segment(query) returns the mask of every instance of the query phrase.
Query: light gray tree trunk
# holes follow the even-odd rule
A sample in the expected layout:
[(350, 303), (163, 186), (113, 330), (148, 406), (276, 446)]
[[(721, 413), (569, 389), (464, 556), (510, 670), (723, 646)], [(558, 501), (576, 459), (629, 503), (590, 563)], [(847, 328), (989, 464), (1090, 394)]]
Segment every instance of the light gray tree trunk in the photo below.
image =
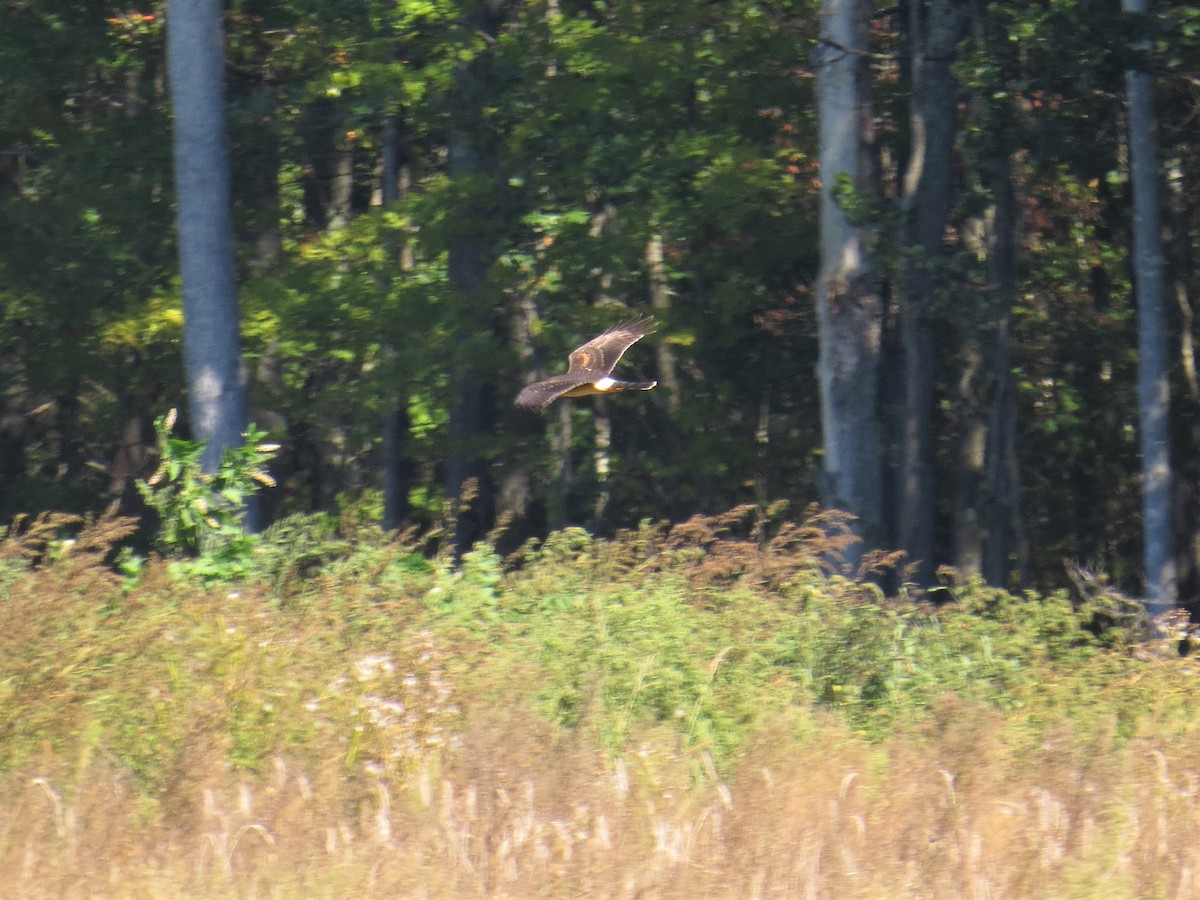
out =
[(240, 444), (248, 421), (244, 371), (242, 366), (231, 207), (230, 177), (224, 102), (224, 55), (221, 0), (169, 0), (167, 10), (167, 48), (174, 126), (174, 161), (176, 185), (178, 236), (184, 312), (184, 354), (190, 413), (195, 437), (208, 443), (202, 462), (205, 471), (215, 471), (224, 448)]
[[(1174, 608), (1178, 602), (1171, 515), (1171, 481), (1168, 365), (1169, 361), (1164, 274), (1165, 262), (1162, 242), (1156, 117), (1153, 107), (1152, 77), (1144, 65), (1127, 70), (1130, 170), (1133, 204), (1133, 265), (1138, 314), (1138, 394), (1143, 481), (1143, 530), (1147, 609), (1153, 617)], [(1122, 9), (1127, 13), (1146, 14), (1146, 0), (1123, 0)], [(1148, 53), (1148, 44), (1138, 48)]]
[[(661, 320), (665, 320), (670, 311), (672, 292), (667, 277), (662, 234), (655, 230), (647, 243), (645, 255), (651, 307)], [(658, 382), (668, 410), (676, 414), (680, 408), (680, 389), (675, 351), (671, 344), (664, 339), (656, 343)]]
[(354, 181), (354, 147), (345, 137), (346, 128), (343, 123), (337, 130), (337, 144), (333, 152), (334, 165), (330, 186), (330, 198), (328, 227), (331, 232), (347, 227), (353, 219), (352, 205)]
[(611, 464), (612, 422), (606, 398), (600, 396), (595, 398), (593, 414), (594, 432), (593, 457), (596, 482), (596, 491), (593, 503), (593, 528), (604, 528), (608, 521), (612, 493)]
[(963, 334), (960, 344), (953, 436), (958, 446), (952, 524), (954, 569), (963, 577), (979, 576), (982, 572), (984, 533), (980, 514), (985, 476), (987, 437), (987, 419), (985, 403), (979, 388), (986, 370), (984, 347), (976, 328), (972, 325), (959, 329)]
[(850, 221), (835, 197), (839, 176), (845, 176), (856, 190), (867, 189), (869, 165), (865, 149), (870, 118), (867, 94), (867, 6), (860, 0), (822, 0), (820, 43), (816, 52), (821, 181), (821, 269), (817, 287), (819, 342), (818, 372), (820, 387), (824, 452), (822, 482), (823, 503), (828, 507), (845, 509), (858, 517), (856, 532), (866, 540), (860, 550), (881, 546), (882, 538), (882, 470), (878, 424), (878, 374), (883, 308), (869, 260), (866, 231)]

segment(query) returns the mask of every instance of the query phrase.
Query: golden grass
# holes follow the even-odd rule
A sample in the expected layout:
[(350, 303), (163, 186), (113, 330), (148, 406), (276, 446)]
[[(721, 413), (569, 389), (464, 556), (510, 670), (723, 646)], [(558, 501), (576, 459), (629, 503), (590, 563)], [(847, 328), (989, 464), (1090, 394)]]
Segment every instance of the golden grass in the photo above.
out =
[[(823, 591), (824, 604), (841, 588), (811, 583), (787, 595), (788, 570), (777, 546), (766, 568), (713, 556), (722, 583), (745, 575), (761, 593), (689, 589), (698, 559), (683, 553), (684, 578), (640, 543), (632, 562), (619, 567), (593, 546), (502, 576), (485, 554), (458, 573), (391, 568), (382, 554), (359, 574), (323, 575), (281, 601), (263, 587), (189, 589), (152, 563), (133, 589), (92, 558), (7, 570), (0, 623), (0, 898), (473, 898), (1160, 898), (1200, 898), (1200, 688), (1192, 659), (1161, 655), (1135, 661), (1121, 648), (1073, 658), (1072, 669), (1045, 662), (1001, 704), (944, 693), (897, 724), (898, 697), (884, 728), (857, 733), (846, 710), (814, 702), (815, 663), (798, 651), (777, 662), (773, 637)], [(549, 673), (576, 684), (570, 728), (547, 721), (543, 680)], [(880, 618), (859, 587), (847, 586), (840, 615)], [(657, 720), (634, 701), (679, 676)], [(973, 620), (942, 618), (940, 633), (959, 654)], [(697, 716), (723, 703), (709, 722), (721, 744), (696, 729)], [(592, 658), (578, 648), (615, 640)], [(940, 659), (916, 654), (905, 665)]]
[[(217, 754), (198, 752), (167, 808), (149, 808), (121, 773), (99, 758), (79, 774), (63, 770), (61, 754), (51, 754), (4, 779), (0, 816), (0, 894), (17, 897), (659, 897), (1182, 898), (1200, 896), (1200, 745), (1141, 737), (1125, 743), (1100, 736), (1083, 745), (1065, 730), (1029, 755), (1013, 753), (1000, 715), (947, 700), (932, 729), (873, 745), (845, 731), (835, 718), (812, 714), (795, 741), (796, 723), (782, 720), (754, 735), (728, 778), (717, 777), (701, 751), (683, 752), (668, 735), (649, 731), (622, 756), (612, 759), (517, 709), (474, 709), (452, 748), (425, 756), (418, 768), (394, 773), (374, 761), (348, 767), (342, 758), (304, 767), (281, 757), (258, 779), (230, 771)], [(78, 786), (69, 800), (58, 778)]]

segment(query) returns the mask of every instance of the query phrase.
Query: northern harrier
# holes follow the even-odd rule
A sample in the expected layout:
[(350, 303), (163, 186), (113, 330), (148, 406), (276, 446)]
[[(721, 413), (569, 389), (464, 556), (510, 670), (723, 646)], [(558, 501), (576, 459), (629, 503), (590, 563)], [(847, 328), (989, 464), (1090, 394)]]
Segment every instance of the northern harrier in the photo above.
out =
[(567, 373), (528, 385), (517, 396), (515, 402), (518, 406), (541, 409), (559, 397), (577, 397), (600, 393), (653, 389), (658, 381), (640, 382), (625, 382), (612, 378), (611, 373), (624, 352), (634, 343), (653, 330), (655, 323), (652, 318), (643, 318), (614, 326), (569, 353), (569, 369)]

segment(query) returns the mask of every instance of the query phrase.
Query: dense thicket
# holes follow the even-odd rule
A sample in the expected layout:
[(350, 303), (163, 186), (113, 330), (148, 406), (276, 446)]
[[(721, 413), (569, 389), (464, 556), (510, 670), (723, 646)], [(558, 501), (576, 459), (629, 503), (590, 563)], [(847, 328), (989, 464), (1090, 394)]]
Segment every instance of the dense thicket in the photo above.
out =
[[(472, 535), (508, 518), (513, 539), (569, 523), (611, 527), (787, 498), (801, 505), (819, 495), (821, 433), (817, 383), (818, 180), (815, 114), (817, 11), (814, 2), (651, 0), (641, 3), (266, 0), (233, 4), (226, 14), (228, 104), (244, 347), (250, 364), (252, 417), (283, 445), (265, 514), (332, 509), (355, 521), (384, 516), (385, 484), (392, 523), (435, 524), (449, 497), (473, 512)], [(1195, 596), (1200, 508), (1196, 445), (1200, 396), (1192, 346), (1193, 258), (1199, 237), (1196, 132), (1199, 11), (1181, 4), (1150, 20), (1122, 15), (1117, 0), (933, 6), (962, 13), (962, 28), (946, 39), (914, 4), (882, 8), (871, 18), (871, 190), (841, 191), (841, 203), (868, 232), (883, 315), (880, 369), (886, 544), (898, 545), (915, 526), (932, 559), (1003, 582), (1060, 580), (1064, 557), (1102, 566), (1135, 588), (1140, 564), (1135, 324), (1130, 272), (1130, 195), (1122, 89), (1133, 37), (1151, 41), (1166, 189), (1179, 565), (1185, 596)], [(183, 374), (162, 6), (121, 13), (93, 0), (9, 0), (0, 46), (0, 512), (97, 509), (117, 496), (131, 513), (140, 502), (131, 482), (152, 470), (153, 418), (181, 402)], [(557, 369), (574, 342), (632, 312), (654, 312), (664, 326), (625, 363), (662, 383), (656, 393), (559, 406), (540, 419), (511, 408), (522, 379)], [(940, 109), (952, 127), (938, 185), (946, 207), (932, 239), (913, 220), (923, 196), (913, 170), (918, 124)], [(930, 486), (926, 513), (905, 499), (904, 476), (920, 464)]]

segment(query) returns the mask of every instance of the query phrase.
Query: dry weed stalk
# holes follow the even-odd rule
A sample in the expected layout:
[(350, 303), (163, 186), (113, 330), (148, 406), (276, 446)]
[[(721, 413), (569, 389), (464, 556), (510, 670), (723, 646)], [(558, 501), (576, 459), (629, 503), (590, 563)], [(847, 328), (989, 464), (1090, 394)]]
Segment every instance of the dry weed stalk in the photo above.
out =
[(75, 569), (102, 561), (119, 543), (138, 529), (138, 519), (116, 515), (115, 505), (101, 515), (90, 514), (82, 515), (48, 512), (35, 517), (18, 515), (0, 541), (0, 559), (20, 559), (37, 566), (58, 560), (66, 560)]
[[(810, 507), (803, 522), (794, 522), (783, 518), (788, 504), (779, 502), (765, 509), (748, 503), (718, 515), (697, 515), (680, 524), (657, 526), (648, 542), (643, 536), (641, 552), (647, 557), (644, 568), (682, 569), (691, 583), (698, 585), (728, 585), (734, 582), (773, 590), (815, 573), (834, 574), (843, 572), (846, 549), (860, 540), (851, 530), (852, 516), (843, 512)], [(860, 581), (898, 563), (898, 554), (870, 553), (854, 577)], [(622, 540), (636, 544), (635, 535), (625, 534)]]

